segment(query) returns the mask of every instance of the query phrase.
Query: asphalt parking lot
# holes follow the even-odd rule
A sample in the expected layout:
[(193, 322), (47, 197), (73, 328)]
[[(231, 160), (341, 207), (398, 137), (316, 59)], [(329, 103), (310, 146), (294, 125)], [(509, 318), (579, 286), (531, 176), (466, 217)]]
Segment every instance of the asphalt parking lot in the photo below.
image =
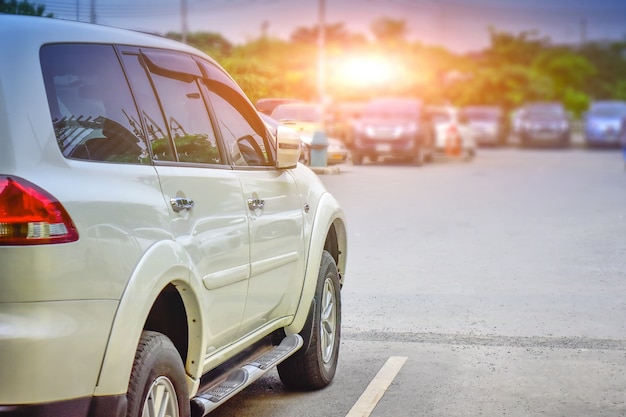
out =
[[(521, 149), (514, 147), (481, 150), (474, 162), (441, 161), (418, 168), (389, 162), (359, 166), (340, 165), (340, 175), (321, 175), (323, 181), (344, 206), (349, 220), (350, 248), (347, 279), (343, 292), (343, 332), (339, 368), (334, 383), (323, 391), (308, 393), (284, 391), (275, 371), (216, 411), (215, 416), (400, 417), (546, 416), (553, 417), (589, 416), (622, 417), (626, 415), (624, 389), (626, 382), (626, 247), (623, 243), (626, 221), (626, 175), (620, 150), (591, 151), (578, 146), (570, 149)], [(391, 357), (395, 366), (385, 367)]]

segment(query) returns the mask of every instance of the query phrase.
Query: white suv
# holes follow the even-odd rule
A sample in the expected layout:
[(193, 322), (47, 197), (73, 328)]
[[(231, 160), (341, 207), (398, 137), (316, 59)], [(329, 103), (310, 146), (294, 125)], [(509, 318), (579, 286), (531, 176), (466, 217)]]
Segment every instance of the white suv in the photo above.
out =
[(298, 163), (300, 141), (296, 133), (280, 129), (274, 138), (235, 82), (214, 60), (192, 47), (152, 35), (48, 18), (0, 15), (0, 415), (43, 415), (70, 417), (172, 416), (205, 415), (274, 366), (288, 388), (319, 389), (331, 383), (336, 370), (340, 337), (341, 311), (340, 295), (346, 264), (346, 230), (344, 213), (313, 172)]

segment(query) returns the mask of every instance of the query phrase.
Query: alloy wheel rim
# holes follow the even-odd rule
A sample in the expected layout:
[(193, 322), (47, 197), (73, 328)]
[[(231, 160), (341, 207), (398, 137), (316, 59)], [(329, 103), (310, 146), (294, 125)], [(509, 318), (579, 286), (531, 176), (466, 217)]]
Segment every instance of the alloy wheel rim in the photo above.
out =
[(331, 363), (333, 356), (337, 327), (337, 309), (334, 284), (330, 278), (326, 278), (323, 289), (322, 298), (321, 313), (320, 328), (322, 359), (325, 364)]
[(142, 417), (180, 417), (176, 393), (175, 389), (171, 381), (166, 376), (159, 376), (152, 384), (143, 405)]

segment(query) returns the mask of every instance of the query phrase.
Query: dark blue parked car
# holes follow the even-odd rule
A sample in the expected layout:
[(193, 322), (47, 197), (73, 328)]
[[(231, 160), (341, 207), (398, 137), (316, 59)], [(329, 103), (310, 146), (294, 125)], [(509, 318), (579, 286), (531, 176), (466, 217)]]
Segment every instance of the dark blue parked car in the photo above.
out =
[(584, 118), (585, 138), (586, 144), (591, 147), (607, 146), (610, 147), (619, 147), (626, 134), (626, 102), (614, 100), (612, 101), (596, 101), (592, 103)]

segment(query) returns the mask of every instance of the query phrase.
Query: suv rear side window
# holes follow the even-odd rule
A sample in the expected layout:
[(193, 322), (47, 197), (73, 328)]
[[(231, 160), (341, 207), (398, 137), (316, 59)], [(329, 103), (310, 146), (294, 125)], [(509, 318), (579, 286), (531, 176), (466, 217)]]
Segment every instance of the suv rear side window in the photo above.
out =
[(142, 136), (137, 110), (119, 61), (112, 45), (77, 44), (52, 44), (41, 47), (40, 56), (46, 90), (57, 142), (65, 157), (84, 160), (139, 164), (150, 164), (146, 145)]
[[(165, 71), (161, 74), (152, 71), (151, 76), (167, 121), (167, 125), (176, 150), (179, 162), (201, 163), (208, 164), (220, 164), (221, 160), (219, 149), (213, 128), (204, 99), (200, 91), (197, 79), (173, 76), (169, 76)], [(193, 61), (189, 56), (189, 61), (195, 65)]]

